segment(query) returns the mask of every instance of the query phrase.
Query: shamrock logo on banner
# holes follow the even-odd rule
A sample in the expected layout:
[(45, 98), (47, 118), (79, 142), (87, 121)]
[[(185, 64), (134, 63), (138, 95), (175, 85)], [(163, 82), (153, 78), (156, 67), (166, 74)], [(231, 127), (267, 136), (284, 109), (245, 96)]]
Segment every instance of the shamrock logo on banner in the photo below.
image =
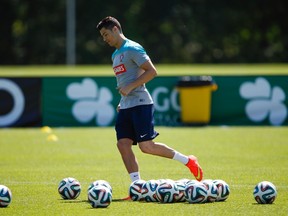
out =
[(249, 100), (246, 105), (245, 110), (246, 114), (251, 121), (258, 122), (264, 121), (268, 117), (270, 124), (275, 125), (281, 125), (285, 120), (287, 116), (287, 109), (284, 103), (286, 98), (285, 93), (279, 86), (275, 86), (272, 88), (270, 84), (265, 78), (260, 77), (255, 80), (255, 83), (251, 82), (247, 82), (243, 83), (240, 87), (240, 94), (242, 98)]
[(90, 78), (86, 78), (80, 83), (72, 83), (66, 88), (66, 93), (69, 99), (76, 100), (72, 108), (72, 114), (78, 121), (82, 123), (86, 123), (90, 122), (94, 117), (97, 125), (102, 126), (108, 126), (112, 122), (115, 113), (114, 108), (111, 103), (113, 98), (111, 91), (105, 87), (99, 88), (96, 82)]

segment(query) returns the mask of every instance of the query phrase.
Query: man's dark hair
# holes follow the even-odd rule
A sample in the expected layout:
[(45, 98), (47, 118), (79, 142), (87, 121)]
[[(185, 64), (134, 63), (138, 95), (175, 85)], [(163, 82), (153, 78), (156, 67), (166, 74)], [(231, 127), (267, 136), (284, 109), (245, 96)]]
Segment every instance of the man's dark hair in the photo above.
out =
[(105, 28), (111, 30), (115, 25), (119, 30), (121, 33), (122, 31), (122, 30), (121, 26), (119, 22), (116, 18), (109, 16), (107, 17), (106, 17), (100, 21), (96, 27), (99, 31), (103, 28)]

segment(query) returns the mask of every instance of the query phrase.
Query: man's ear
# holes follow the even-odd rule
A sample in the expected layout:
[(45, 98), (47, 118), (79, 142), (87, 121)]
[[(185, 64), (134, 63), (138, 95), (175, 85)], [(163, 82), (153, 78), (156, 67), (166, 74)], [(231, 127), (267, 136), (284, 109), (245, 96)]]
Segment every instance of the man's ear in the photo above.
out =
[(113, 33), (115, 33), (119, 31), (120, 30), (116, 27), (118, 26), (114, 26), (112, 29)]

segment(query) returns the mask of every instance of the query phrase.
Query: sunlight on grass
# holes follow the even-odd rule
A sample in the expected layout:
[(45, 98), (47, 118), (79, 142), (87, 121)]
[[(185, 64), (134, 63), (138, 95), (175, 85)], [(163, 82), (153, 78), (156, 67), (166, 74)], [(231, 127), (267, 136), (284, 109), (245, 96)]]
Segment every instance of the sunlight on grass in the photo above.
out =
[[(156, 140), (163, 142), (185, 154), (196, 154), (203, 169), (205, 178), (225, 180), (230, 185), (231, 194), (225, 202), (205, 204), (190, 204), (186, 203), (164, 204), (126, 201), (126, 202), (113, 201), (107, 209), (93, 209), (87, 202), (87, 188), (91, 182), (101, 179), (107, 180), (113, 188), (113, 200), (127, 196), (130, 180), (122, 162), (115, 143), (115, 136), (113, 127), (101, 128), (94, 128), (53, 128), (51, 132), (60, 138), (56, 141), (47, 141), (46, 137), (50, 133), (43, 133), (39, 128), (21, 129), (0, 129), (1, 158), (0, 163), (0, 183), (10, 188), (13, 196), (12, 202), (6, 209), (0, 208), (0, 215), (119, 215), (192, 215), (221, 215), (286, 215), (288, 211), (287, 203), (288, 199), (287, 172), (288, 162), (287, 127), (178, 127), (156, 127), (157, 131), (161, 134)], [(146, 180), (163, 178), (178, 179), (185, 178), (194, 179), (186, 167), (175, 161), (144, 154), (135, 145), (134, 149), (139, 161), (142, 178)], [(264, 180), (270, 181), (274, 183), (278, 190), (278, 197), (273, 205), (258, 205), (252, 195), (254, 187), (257, 183)], [(76, 200), (62, 200), (57, 191), (57, 186), (62, 179), (70, 176), (79, 180), (82, 187), (82, 192)]]
[[(199, 75), (288, 75), (288, 64), (180, 64), (172, 64), (170, 65), (160, 64), (156, 65), (158, 72), (158, 76), (166, 76)], [(35, 65), (31, 66), (0, 66), (0, 76), (4, 76), (13, 77), (18, 76), (23, 77), (60, 76), (113, 76), (113, 71), (111, 65), (87, 65), (81, 66), (51, 65)]]

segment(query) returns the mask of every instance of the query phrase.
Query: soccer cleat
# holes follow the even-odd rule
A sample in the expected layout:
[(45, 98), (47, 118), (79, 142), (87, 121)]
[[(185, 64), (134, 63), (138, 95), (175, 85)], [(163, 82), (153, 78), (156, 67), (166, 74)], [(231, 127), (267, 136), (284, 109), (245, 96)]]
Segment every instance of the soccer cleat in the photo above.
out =
[(129, 196), (127, 197), (125, 197), (120, 200), (126, 201), (131, 200), (131, 197)]
[(192, 155), (191, 155), (187, 157), (189, 158), (187, 165), (186, 163), (186, 165), (190, 170), (193, 175), (195, 176), (196, 180), (201, 181), (203, 177), (203, 171), (198, 162), (196, 157)]

